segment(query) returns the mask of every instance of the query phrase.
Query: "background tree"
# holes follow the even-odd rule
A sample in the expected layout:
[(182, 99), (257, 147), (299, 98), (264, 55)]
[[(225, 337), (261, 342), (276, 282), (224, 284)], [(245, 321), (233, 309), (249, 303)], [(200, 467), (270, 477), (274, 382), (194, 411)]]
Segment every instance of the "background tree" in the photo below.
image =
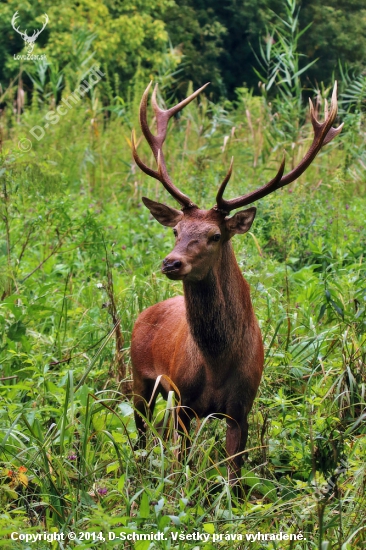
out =
[[(168, 9), (165, 16), (168, 32), (174, 43), (182, 43), (185, 65), (183, 78), (189, 79), (198, 84), (205, 80), (201, 75), (209, 73), (209, 80), (214, 81), (214, 91), (233, 98), (235, 88), (244, 84), (258, 92), (258, 79), (252, 67), (258, 67), (255, 55), (275, 26), (280, 25), (279, 18), (285, 18), (289, 0), (229, 0), (222, 2), (215, 0), (176, 0), (176, 5)], [(299, 33), (309, 26), (307, 32), (303, 34), (299, 42), (299, 49), (305, 56), (300, 64), (300, 68), (317, 59), (317, 63), (307, 72), (307, 84), (331, 80), (333, 72), (339, 77), (338, 61), (357, 73), (362, 71), (366, 63), (366, 43), (364, 39), (366, 31), (366, 8), (363, 0), (352, 0), (348, 2), (341, 0), (305, 0), (299, 7)], [(215, 26), (220, 30), (214, 41), (205, 30)]]
[[(82, 34), (94, 43), (88, 55), (94, 53), (94, 57), (111, 75), (117, 72), (123, 93), (126, 94), (128, 84), (138, 69), (148, 79), (152, 73), (156, 72), (162, 61), (163, 54), (168, 38), (164, 23), (161, 18), (163, 11), (171, 4), (170, 0), (140, 0), (134, 4), (116, 1), (82, 0), (78, 2), (71, 0), (55, 3), (48, 0), (37, 3), (20, 3), (15, 0), (9, 0), (0, 6), (1, 33), (0, 44), (1, 67), (0, 72), (0, 81), (4, 85), (19, 72), (19, 60), (14, 59), (13, 54), (24, 51), (24, 41), (11, 27), (11, 20), (15, 11), (19, 10), (19, 25), (22, 30), (28, 29), (29, 34), (33, 29), (40, 28), (41, 14), (48, 13), (50, 23), (37, 40), (34, 54), (46, 54), (48, 63), (57, 64), (61, 70), (80, 54), (75, 36)], [(27, 62), (27, 71), (32, 62)]]
[[(105, 69), (115, 89), (115, 94), (126, 99), (129, 86), (137, 74), (144, 81), (155, 78), (169, 77), (179, 95), (185, 94), (190, 81), (196, 86), (211, 80), (210, 94), (215, 100), (220, 97), (235, 98), (235, 88), (245, 85), (258, 93), (258, 79), (252, 67), (258, 68), (256, 57), (269, 36), (275, 37), (274, 28), (281, 28), (281, 19), (285, 18), (291, 0), (140, 0), (134, 4), (117, 0), (67, 0), (55, 3), (48, 0), (37, 2), (20, 2), (8, 0), (0, 4), (0, 81), (4, 89), (12, 79), (16, 79), (20, 69), (19, 60), (13, 59), (13, 54), (24, 51), (24, 41), (11, 27), (11, 19), (15, 11), (19, 11), (19, 26), (30, 31), (40, 27), (42, 14), (48, 13), (50, 22), (37, 40), (35, 53), (44, 53), (54, 69), (73, 73), (80, 58), (80, 46), (86, 45), (87, 57), (92, 54)], [(366, 8), (363, 0), (305, 0), (299, 7), (299, 33), (308, 28), (299, 41), (299, 51), (303, 56), (300, 63), (300, 68), (317, 59), (317, 63), (306, 72), (306, 79), (302, 77), (307, 86), (328, 82), (340, 72), (338, 61), (351, 72), (362, 73), (366, 63)], [(32, 72), (30, 61), (23, 65), (28, 72)]]
[(323, 2), (319, 0), (304, 0), (300, 14), (300, 24), (302, 28), (311, 23), (309, 30), (302, 38), (300, 42), (300, 50), (311, 59), (319, 58), (317, 62), (308, 73), (309, 81), (319, 83), (330, 79), (333, 71), (338, 78), (340, 76), (338, 61), (344, 66), (348, 67), (352, 72), (360, 73), (366, 68), (366, 5), (364, 0), (327, 0)]

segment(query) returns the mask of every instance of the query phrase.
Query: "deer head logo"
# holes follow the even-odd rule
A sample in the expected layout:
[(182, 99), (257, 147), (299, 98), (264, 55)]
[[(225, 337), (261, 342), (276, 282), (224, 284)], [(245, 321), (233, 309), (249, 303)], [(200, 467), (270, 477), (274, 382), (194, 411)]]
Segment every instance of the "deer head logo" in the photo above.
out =
[(12, 21), (12, 26), (16, 32), (18, 32), (21, 36), (28, 47), (27, 52), (28, 54), (32, 54), (34, 47), (35, 41), (46, 26), (49, 20), (47, 13), (43, 15), (44, 19), (44, 24), (40, 30), (34, 30), (32, 35), (30, 36), (27, 35), (27, 29), (23, 32), (18, 29), (20, 28), (15, 26), (18, 18), (18, 11), (16, 11), (13, 16)]

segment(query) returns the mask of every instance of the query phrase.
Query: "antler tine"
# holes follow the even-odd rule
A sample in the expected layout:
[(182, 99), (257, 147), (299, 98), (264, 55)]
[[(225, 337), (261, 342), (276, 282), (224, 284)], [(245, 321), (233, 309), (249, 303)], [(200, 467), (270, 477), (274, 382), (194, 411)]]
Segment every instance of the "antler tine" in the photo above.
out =
[(310, 116), (314, 132), (314, 139), (308, 151), (298, 165), (283, 177), (283, 173), (285, 164), (285, 159), (283, 159), (281, 166), (276, 176), (266, 185), (253, 192), (231, 200), (225, 200), (222, 198), (223, 192), (221, 185), (217, 198), (217, 208), (221, 209), (228, 212), (239, 207), (250, 204), (280, 188), (294, 181), (306, 170), (322, 147), (329, 142), (340, 133), (343, 127), (343, 123), (335, 129), (332, 125), (337, 115), (337, 82), (334, 83), (330, 109), (328, 113), (328, 105), (325, 106), (325, 121), (321, 123), (317, 119), (314, 110), (313, 104), (310, 99)]
[(271, 193), (279, 188), (279, 184), (283, 175), (284, 170), (285, 166), (285, 156), (282, 161), (279, 169), (275, 177), (266, 184), (254, 192), (250, 193), (234, 199), (226, 200), (221, 197), (217, 196), (217, 209), (221, 210), (228, 213), (232, 210), (250, 204)]
[[(314, 133), (314, 138), (312, 144), (304, 157), (296, 167), (282, 178), (279, 188), (284, 186), (292, 182), (296, 179), (306, 170), (313, 160), (324, 144), (329, 143), (335, 136), (339, 134), (343, 126), (343, 124), (336, 128), (332, 128), (332, 125), (337, 115), (338, 106), (337, 101), (337, 81), (335, 81), (332, 96), (330, 110), (328, 116), (322, 124), (316, 120), (314, 116), (311, 117)], [(312, 113), (314, 113), (314, 109), (312, 109)]]
[(152, 99), (152, 103), (155, 114), (162, 113), (160, 114), (166, 113), (167, 118), (170, 118), (185, 107), (187, 105), (201, 93), (210, 83), (209, 81), (189, 96), (176, 105), (167, 110), (164, 110), (159, 107), (156, 99), (158, 84), (156, 84), (153, 92)]
[(152, 96), (151, 100), (154, 111), (156, 118), (157, 123), (158, 133), (157, 139), (159, 140), (160, 150), (163, 144), (166, 137), (167, 124), (171, 117), (173, 116), (181, 110), (200, 94), (199, 93), (207, 87), (209, 83), (207, 83), (194, 92), (189, 96), (176, 105), (166, 110), (160, 108), (157, 103), (157, 94), (158, 84), (155, 85)]
[(182, 193), (169, 179), (167, 180), (168, 176), (164, 173), (161, 161), (161, 152), (159, 149), (157, 155), (158, 171), (156, 171), (147, 166), (140, 158), (138, 155), (136, 145), (136, 137), (133, 129), (131, 138), (132, 146), (132, 151), (133, 157), (136, 163), (143, 172), (152, 177), (160, 181), (170, 194), (184, 207), (192, 207), (196, 206), (191, 201), (188, 196)]
[(227, 185), (231, 177), (232, 173), (234, 158), (232, 156), (230, 164), (229, 169), (224, 179), (221, 184), (216, 197), (216, 201), (217, 209), (221, 209), (225, 210), (221, 206), (224, 201), (223, 200), (223, 195)]
[(147, 103), (148, 95), (152, 84), (151, 80), (144, 92), (140, 104), (140, 108), (139, 113), (140, 123), (141, 129), (153, 152), (156, 159), (157, 157), (157, 149), (155, 153), (154, 146), (154, 137), (149, 128), (147, 121)]
[[(331, 127), (328, 131), (327, 135), (326, 135), (322, 144), (322, 146), (325, 145), (331, 141), (341, 132), (344, 125), (344, 123), (342, 123), (336, 128)], [(332, 123), (337, 113), (337, 81), (335, 81), (335, 84), (333, 90), (331, 101), (331, 105), (336, 107), (335, 108), (335, 113)]]
[(160, 177), (158, 172), (154, 170), (149, 167), (144, 163), (143, 162), (138, 155), (136, 145), (136, 139), (135, 132), (133, 129), (131, 137), (132, 148), (132, 152), (134, 160), (141, 170), (150, 176), (160, 181)]
[(152, 96), (152, 103), (156, 118), (157, 124), (157, 136), (153, 135), (149, 128), (147, 120), (147, 104), (148, 96), (152, 83), (151, 81), (143, 94), (140, 105), (140, 123), (142, 131), (152, 151), (158, 166), (157, 171), (150, 168), (142, 162), (137, 153), (135, 136), (133, 132), (132, 139), (132, 151), (135, 162), (146, 174), (159, 180), (170, 194), (185, 208), (197, 207), (192, 201), (173, 184), (167, 172), (164, 156), (162, 151), (162, 147), (166, 137), (168, 121), (173, 116), (196, 97), (208, 84), (203, 86), (177, 105), (167, 110), (163, 110), (158, 106), (156, 97), (157, 91), (157, 84), (155, 87)]

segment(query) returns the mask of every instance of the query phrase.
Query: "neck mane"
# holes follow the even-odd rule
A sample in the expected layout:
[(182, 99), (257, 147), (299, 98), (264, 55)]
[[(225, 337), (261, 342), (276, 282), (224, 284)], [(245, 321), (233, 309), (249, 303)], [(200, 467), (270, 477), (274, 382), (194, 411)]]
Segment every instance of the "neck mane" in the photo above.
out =
[(249, 292), (249, 287), (243, 277), (236, 260), (230, 240), (223, 245), (221, 255), (216, 265), (202, 281), (197, 282), (183, 281), (187, 320), (192, 337), (205, 357), (215, 359), (226, 354), (235, 355), (235, 350), (242, 339), (246, 328), (250, 322), (252, 314), (252, 309)]

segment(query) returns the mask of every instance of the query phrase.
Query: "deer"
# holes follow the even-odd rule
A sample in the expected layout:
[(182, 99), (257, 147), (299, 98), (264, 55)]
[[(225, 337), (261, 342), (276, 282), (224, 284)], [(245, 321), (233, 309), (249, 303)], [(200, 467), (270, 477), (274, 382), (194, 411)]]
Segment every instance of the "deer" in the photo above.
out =
[(310, 165), (322, 147), (335, 138), (341, 131), (343, 124), (335, 128), (333, 124), (337, 115), (337, 82), (334, 86), (329, 113), (326, 101), (324, 122), (319, 122), (313, 104), (310, 99), (310, 116), (314, 134), (312, 144), (299, 164), (285, 175), (285, 157), (275, 177), (257, 190), (232, 199), (224, 199), (224, 193), (233, 171), (233, 157), (227, 173), (218, 189), (215, 206), (208, 210), (201, 209), (173, 183), (168, 173), (162, 149), (166, 137), (169, 120), (199, 95), (209, 83), (204, 85), (178, 104), (166, 110), (158, 106), (156, 84), (151, 99), (157, 126), (156, 136), (151, 132), (147, 119), (148, 98), (152, 81), (142, 95), (139, 114), (141, 129), (157, 163), (156, 170), (144, 163), (137, 153), (136, 136), (132, 133), (132, 155), (138, 167), (149, 176), (159, 181), (180, 206), (180, 210), (145, 197), (141, 199), (156, 220), (164, 226), (172, 228), (175, 236), (175, 246), (162, 262), (161, 272), (172, 281), (182, 281), (184, 295), (176, 296), (151, 306), (140, 313), (134, 325), (131, 341), (131, 352), (135, 417), (140, 447), (146, 446), (146, 419), (151, 419), (158, 392), (166, 398), (171, 389), (179, 389), (178, 421), (182, 429), (182, 448), (189, 432), (192, 419), (218, 414), (226, 419), (226, 448), (230, 485), (238, 487), (248, 433), (248, 418), (261, 380), (264, 364), (264, 350), (260, 328), (252, 306), (249, 284), (244, 278), (236, 260), (231, 241), (234, 235), (247, 233), (254, 220), (257, 208), (253, 206), (230, 215), (232, 211), (251, 204), (296, 180)]

